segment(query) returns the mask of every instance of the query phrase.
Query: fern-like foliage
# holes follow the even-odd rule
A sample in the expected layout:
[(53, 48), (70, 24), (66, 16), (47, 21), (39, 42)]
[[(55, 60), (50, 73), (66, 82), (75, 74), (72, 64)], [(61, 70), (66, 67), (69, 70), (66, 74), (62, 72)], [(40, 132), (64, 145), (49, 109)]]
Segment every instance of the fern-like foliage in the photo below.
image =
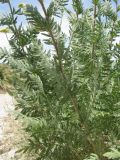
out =
[[(11, 48), (10, 55), (4, 51), (2, 56), (11, 67), (15, 73), (15, 81), (13, 82), (14, 88), (10, 92), (15, 98), (17, 102), (16, 109), (22, 113), (17, 116), (22, 118), (25, 125), (25, 130), (29, 135), (27, 141), (27, 145), (24, 146), (23, 151), (34, 154), (36, 160), (81, 160), (89, 159), (94, 160), (104, 160), (112, 155), (108, 151), (113, 145), (117, 145), (120, 137), (120, 115), (120, 63), (120, 48), (119, 44), (114, 45), (114, 40), (119, 34), (120, 23), (119, 20), (119, 5), (115, 1), (116, 9), (114, 9), (113, 4), (109, 1), (92, 0), (90, 8), (85, 9), (82, 0), (76, 0), (71, 3), (67, 0), (51, 0), (49, 5), (47, 8), (43, 0), (38, 0), (42, 10), (42, 15), (39, 11), (38, 8), (28, 4), (24, 5), (19, 5), (20, 9), (18, 10), (13, 9), (10, 0), (8, 4), (11, 10), (10, 14), (1, 19), (1, 25), (6, 27), (6, 24), (13, 34), (13, 35), (9, 41)], [(56, 19), (58, 16), (60, 22), (64, 12), (69, 21), (69, 36), (66, 36), (62, 31), (61, 24)], [(18, 28), (16, 15), (21, 16), (19, 15), (25, 16), (28, 24), (27, 28), (25, 30), (21, 24)], [(39, 33), (44, 35), (45, 38), (41, 41), (37, 39)]]

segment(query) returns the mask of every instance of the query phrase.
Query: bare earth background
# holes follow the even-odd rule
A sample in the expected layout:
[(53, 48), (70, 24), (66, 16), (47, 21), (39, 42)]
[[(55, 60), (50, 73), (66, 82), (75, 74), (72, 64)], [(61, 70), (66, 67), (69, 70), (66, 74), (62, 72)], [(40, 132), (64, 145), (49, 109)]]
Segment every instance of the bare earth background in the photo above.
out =
[(0, 160), (34, 160), (34, 155), (30, 155), (21, 153), (16, 153), (17, 150), (21, 148), (20, 147), (24, 145), (23, 142), (25, 143), (27, 135), (25, 133), (22, 128), (22, 123), (19, 119), (19, 121), (15, 120), (14, 112), (14, 108), (15, 100), (7, 93), (1, 93), (0, 91)]
[(17, 143), (16, 139), (18, 138), (19, 134), (18, 135), (19, 129), (19, 123), (15, 120), (13, 115), (11, 114), (14, 109), (14, 100), (10, 95), (6, 93), (2, 93), (1, 95), (0, 93), (0, 160), (17, 160), (20, 158), (15, 158), (16, 144)]

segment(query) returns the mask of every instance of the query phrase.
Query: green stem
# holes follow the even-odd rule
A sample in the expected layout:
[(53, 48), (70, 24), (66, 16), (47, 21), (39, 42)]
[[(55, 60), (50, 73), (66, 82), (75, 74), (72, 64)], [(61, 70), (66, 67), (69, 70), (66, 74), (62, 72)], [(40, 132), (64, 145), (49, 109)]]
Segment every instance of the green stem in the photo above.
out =
[[(63, 79), (65, 83), (65, 85), (69, 94), (71, 98), (71, 101), (74, 107), (74, 111), (79, 115), (79, 111), (78, 104), (76, 96), (72, 96), (70, 90), (69, 92), (69, 87), (67, 83), (67, 79), (65, 74), (64, 73), (63, 65), (61, 59), (59, 52), (58, 45), (56, 40), (51, 29), (48, 30), (48, 31), (50, 35), (53, 42), (53, 44), (55, 48), (56, 52), (59, 62), (60, 71)], [(47, 12), (43, 2), (43, 0), (38, 0), (42, 8), (46, 18), (47, 22), (49, 23), (50, 20), (48, 16), (47, 17)]]
[[(14, 34), (17, 36), (17, 41), (18, 41), (20, 37), (19, 34), (17, 27), (14, 21), (13, 21), (13, 24), (15, 32)], [(11, 3), (10, 4), (10, 0), (8, 0), (8, 3), (12, 17), (13, 20), (14, 20), (14, 14)], [(22, 52), (24, 53), (24, 49), (21, 45)]]
[[(93, 32), (95, 32), (96, 20), (96, 11), (97, 7), (98, 6), (94, 5), (94, 9), (93, 22)], [(95, 52), (95, 43), (93, 43), (92, 50), (92, 59), (94, 59), (94, 58), (95, 54), (94, 56)]]
[[(10, 4), (10, 0), (8, 0), (8, 3), (12, 17), (13, 21), (14, 19), (14, 15), (11, 3)], [(13, 23), (16, 34), (18, 33), (17, 26), (16, 28), (15, 22)]]

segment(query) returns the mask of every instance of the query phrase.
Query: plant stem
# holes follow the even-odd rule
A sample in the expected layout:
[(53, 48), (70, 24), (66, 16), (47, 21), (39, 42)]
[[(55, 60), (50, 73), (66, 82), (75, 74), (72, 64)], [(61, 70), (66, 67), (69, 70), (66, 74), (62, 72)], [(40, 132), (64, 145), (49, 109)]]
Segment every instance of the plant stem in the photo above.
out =
[[(10, 4), (10, 0), (8, 0), (8, 3), (12, 17), (13, 21), (14, 19), (14, 15), (11, 3)], [(15, 21), (13, 24), (14, 26), (14, 30), (15, 28), (16, 34), (18, 34), (19, 36), (17, 28), (15, 24)]]
[[(95, 3), (94, 7), (94, 11), (93, 20), (93, 33), (95, 31), (96, 21), (96, 11), (97, 7)], [(92, 52), (92, 59), (94, 59), (95, 46), (95, 43), (93, 41)]]
[[(13, 23), (14, 28), (15, 32), (14, 34), (17, 36), (17, 41), (19, 41), (19, 37), (20, 38), (18, 30), (16, 25), (14, 21), (14, 14), (11, 3), (10, 4), (10, 0), (8, 0), (8, 3), (12, 17)], [(24, 53), (24, 49), (25, 48), (21, 47), (23, 53)]]
[[(79, 111), (78, 104), (76, 96), (72, 96), (70, 90), (69, 92), (69, 87), (67, 83), (67, 79), (65, 74), (64, 73), (63, 65), (61, 59), (59, 52), (58, 45), (56, 39), (54, 37), (53, 33), (51, 29), (48, 29), (48, 31), (50, 35), (53, 42), (53, 44), (55, 48), (56, 52), (59, 62), (60, 71), (63, 79), (65, 83), (65, 85), (69, 94), (71, 98), (71, 101), (74, 107), (74, 111), (79, 115)], [(43, 0), (38, 0), (40, 3), (46, 18), (47, 22), (49, 23), (50, 20), (48, 16), (47, 17), (47, 12), (44, 5)]]

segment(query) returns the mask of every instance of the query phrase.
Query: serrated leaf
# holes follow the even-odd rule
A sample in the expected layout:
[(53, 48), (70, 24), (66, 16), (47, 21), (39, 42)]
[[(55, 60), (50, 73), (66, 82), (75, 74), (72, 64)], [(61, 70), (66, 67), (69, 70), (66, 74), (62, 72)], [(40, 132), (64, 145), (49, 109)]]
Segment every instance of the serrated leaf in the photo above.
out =
[(120, 157), (120, 153), (117, 149), (113, 148), (113, 150), (112, 148), (110, 152), (106, 152), (103, 156), (108, 158), (109, 159), (119, 159)]

